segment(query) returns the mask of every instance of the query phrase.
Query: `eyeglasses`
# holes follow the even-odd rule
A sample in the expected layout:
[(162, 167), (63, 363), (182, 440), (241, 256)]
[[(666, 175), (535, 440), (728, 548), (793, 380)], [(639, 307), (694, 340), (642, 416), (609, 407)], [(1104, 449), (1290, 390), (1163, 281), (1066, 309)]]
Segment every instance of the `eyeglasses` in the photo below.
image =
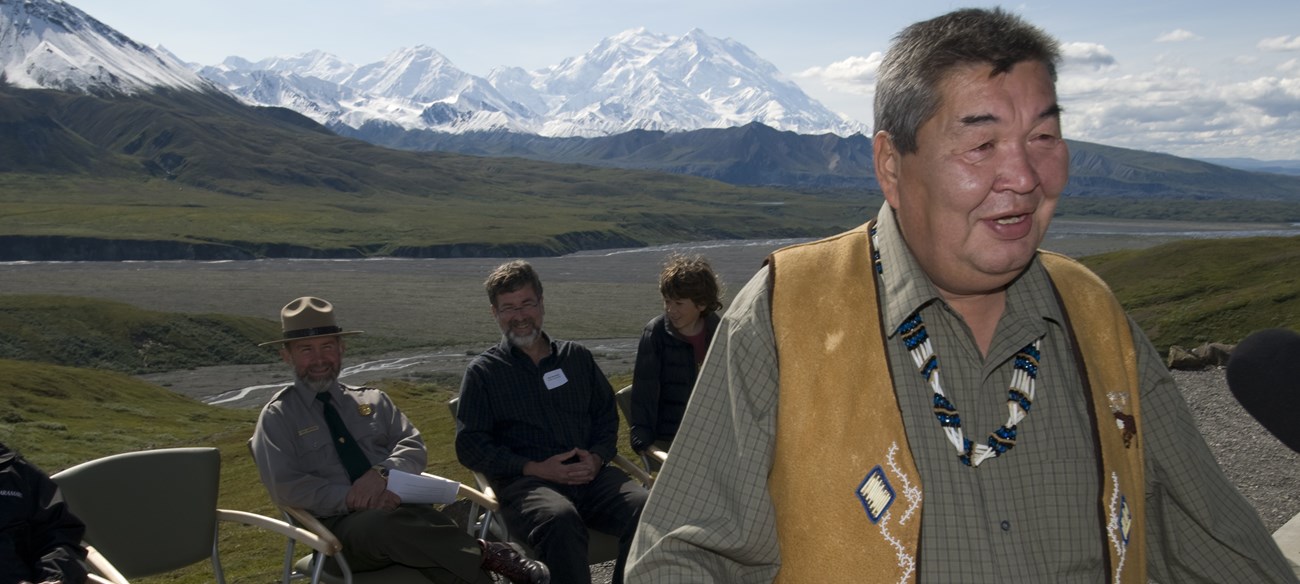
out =
[(508, 315), (512, 315), (536, 309), (539, 305), (539, 302), (531, 301), (526, 301), (517, 306), (503, 306), (496, 309), (498, 314)]

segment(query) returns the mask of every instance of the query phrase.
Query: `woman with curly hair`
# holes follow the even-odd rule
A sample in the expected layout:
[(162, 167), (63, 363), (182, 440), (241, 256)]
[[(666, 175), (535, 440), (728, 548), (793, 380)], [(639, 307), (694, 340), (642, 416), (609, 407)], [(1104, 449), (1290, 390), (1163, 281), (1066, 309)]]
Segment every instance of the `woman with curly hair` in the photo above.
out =
[(674, 253), (668, 257), (659, 279), (665, 311), (648, 322), (643, 331), (637, 354), (631, 393), (631, 445), (636, 452), (643, 453), (652, 445), (667, 451), (676, 433), (692, 391), (698, 369), (703, 362), (720, 317), (722, 286), (707, 260), (699, 256), (688, 256)]

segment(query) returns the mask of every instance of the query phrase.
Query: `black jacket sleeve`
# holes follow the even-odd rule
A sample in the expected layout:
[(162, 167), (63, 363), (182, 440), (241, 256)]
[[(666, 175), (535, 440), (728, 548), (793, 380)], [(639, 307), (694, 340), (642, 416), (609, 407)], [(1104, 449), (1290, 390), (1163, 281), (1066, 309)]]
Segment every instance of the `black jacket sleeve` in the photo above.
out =
[(631, 393), (629, 420), (631, 446), (635, 452), (641, 452), (654, 443), (657, 437), (657, 420), (660, 384), (661, 355), (657, 329), (661, 328), (662, 315), (651, 320), (644, 328), (636, 356)]
[(83, 584), (87, 576), (84, 560), (86, 553), (81, 544), (85, 529), (83, 523), (70, 512), (57, 486), (44, 472), (0, 444), (0, 488), (6, 499), (3, 509), (3, 532), (0, 537), (0, 556), (19, 561), (22, 566), (10, 565), (1, 570), (7, 577), (21, 572), (19, 579), (27, 579), (33, 582), (58, 581), (67, 584)]
[(43, 474), (33, 468), (40, 484), (38, 509), (33, 519), (33, 540), (38, 557), (41, 581), (59, 581), (65, 584), (79, 584), (85, 582), (87, 575), (83, 561), (87, 554), (81, 543), (85, 529), (84, 525), (68, 508), (55, 484)]

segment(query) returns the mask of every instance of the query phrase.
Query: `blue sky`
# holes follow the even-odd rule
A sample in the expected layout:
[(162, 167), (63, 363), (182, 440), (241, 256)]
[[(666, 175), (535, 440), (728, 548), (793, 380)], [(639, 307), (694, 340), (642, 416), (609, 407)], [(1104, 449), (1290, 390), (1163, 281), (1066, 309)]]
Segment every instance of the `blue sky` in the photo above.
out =
[[(851, 0), (427, 0), (69, 0), (72, 4), (145, 45), (164, 45), (186, 61), (214, 64), (233, 54), (253, 60), (320, 49), (359, 65), (377, 61), (396, 49), (422, 44), (435, 48), (463, 70), (482, 77), (497, 65), (542, 68), (588, 51), (602, 39), (641, 26), (658, 34), (681, 35), (696, 27), (714, 37), (735, 39), (772, 63), (814, 97), (833, 110), (870, 124), (875, 65), (893, 35), (906, 25), (962, 6), (995, 4), (918, 0), (890, 3)], [(1300, 0), (1173, 1), (1091, 0), (1067, 3), (1025, 3), (1004, 5), (1063, 41), (1067, 57), (1058, 85), (1068, 137), (1111, 145), (1197, 157), (1250, 157), (1262, 159), (1300, 159)]]

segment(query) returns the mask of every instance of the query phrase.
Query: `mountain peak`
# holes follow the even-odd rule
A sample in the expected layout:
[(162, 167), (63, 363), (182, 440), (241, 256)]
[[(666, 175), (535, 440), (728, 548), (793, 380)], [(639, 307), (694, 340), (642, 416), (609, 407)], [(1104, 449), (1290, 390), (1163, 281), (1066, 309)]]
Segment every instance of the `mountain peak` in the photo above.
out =
[(622, 43), (630, 42), (635, 39), (646, 37), (655, 38), (661, 38), (661, 36), (651, 32), (645, 27), (634, 27), (636, 28), (627, 29), (604, 40)]
[(22, 0), (18, 1), (0, 1), (0, 30), (8, 33), (0, 36), (0, 67), (9, 84), (22, 88), (45, 88), (76, 92), (129, 94), (161, 87), (206, 91), (214, 89), (169, 53), (157, 51), (134, 41), (75, 7), (60, 0)]
[(702, 29), (697, 27), (691, 29), (684, 34), (683, 38), (695, 40), (706, 40), (711, 41), (716, 40), (715, 38), (710, 36)]
[(403, 47), (393, 51), (385, 58), (385, 61), (392, 61), (400, 59), (439, 59), (450, 62), (447, 58), (434, 48), (424, 44), (418, 44), (411, 47)]
[[(604, 136), (638, 129), (672, 131), (733, 127), (756, 123), (802, 133), (851, 135), (865, 130), (865, 125), (848, 121), (813, 100), (769, 63), (735, 40), (713, 38), (698, 27), (674, 38), (638, 26), (603, 39), (587, 52), (532, 73), (517, 67), (496, 67), (486, 79), (462, 71), (438, 51), (424, 44), (391, 51), (382, 61), (357, 67), (347, 78), (323, 76), (302, 63), (272, 71), (282, 77), (275, 92), (264, 91), (268, 81), (260, 78), (255, 86), (242, 77), (209, 67), (202, 72), (251, 103), (289, 107), (324, 123), (341, 123), (356, 131), (368, 123), (448, 133), (503, 129), (546, 136)], [(306, 84), (313, 77), (338, 83), (338, 94), (356, 95), (356, 99), (332, 98), (323, 103), (303, 96), (321, 94), (321, 86)], [(272, 70), (267, 60), (253, 65)]]

